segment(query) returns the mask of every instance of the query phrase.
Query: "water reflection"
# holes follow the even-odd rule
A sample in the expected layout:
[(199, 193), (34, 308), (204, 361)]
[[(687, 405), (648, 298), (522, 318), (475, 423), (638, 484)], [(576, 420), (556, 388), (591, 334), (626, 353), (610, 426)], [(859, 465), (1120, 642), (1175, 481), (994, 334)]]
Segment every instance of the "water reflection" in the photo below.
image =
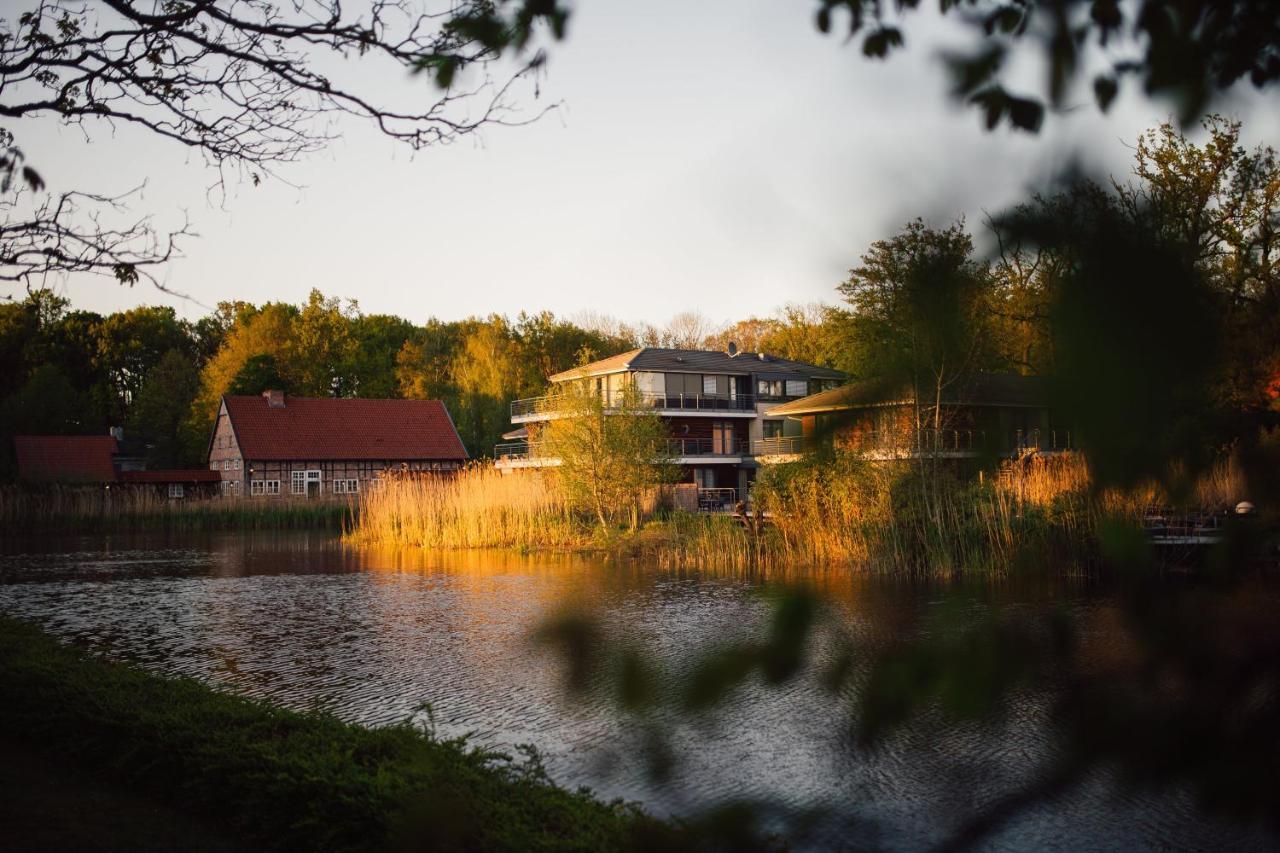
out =
[[(447, 553), (349, 548), (323, 534), (235, 534), (118, 536), (47, 543), (7, 540), (0, 548), (0, 611), (41, 623), (59, 635), (164, 672), (195, 676), (237, 691), (301, 707), (326, 707), (349, 719), (376, 725), (431, 713), (442, 736), (470, 734), (488, 745), (533, 744), (543, 752), (550, 773), (565, 785), (588, 784), (606, 796), (641, 800), (656, 811), (687, 812), (728, 797), (767, 798), (795, 810), (824, 809), (815, 847), (912, 849), (940, 839), (972, 811), (1027, 779), (1056, 746), (1046, 728), (1046, 698), (1028, 690), (997, 720), (959, 724), (927, 719), (867, 754), (851, 749), (848, 697), (826, 695), (806, 679), (775, 689), (751, 682), (710, 717), (660, 719), (681, 759), (680, 773), (668, 787), (650, 787), (633, 748), (632, 723), (603, 704), (571, 702), (562, 694), (559, 661), (528, 638), (543, 617), (571, 600), (592, 609), (613, 632), (646, 644), (668, 670), (687, 665), (709, 641), (753, 638), (769, 609), (761, 593), (772, 585), (803, 580), (823, 593), (855, 648), (868, 651), (921, 632), (957, 630), (997, 608), (1038, 616), (1064, 604), (1081, 620), (1097, 666), (1120, 666), (1128, 654), (1111, 593), (1091, 579), (1043, 575), (957, 589), (858, 576), (836, 571), (770, 575), (654, 570), (624, 562), (557, 554)], [(992, 841), (996, 849), (1199, 849), (1224, 846), (1265, 849), (1272, 840), (1257, 832), (1200, 821), (1187, 796), (1121, 798), (1104, 777), (1024, 817)], [(818, 648), (816, 666), (832, 651)], [(1277, 603), (1272, 589), (1261, 609)]]

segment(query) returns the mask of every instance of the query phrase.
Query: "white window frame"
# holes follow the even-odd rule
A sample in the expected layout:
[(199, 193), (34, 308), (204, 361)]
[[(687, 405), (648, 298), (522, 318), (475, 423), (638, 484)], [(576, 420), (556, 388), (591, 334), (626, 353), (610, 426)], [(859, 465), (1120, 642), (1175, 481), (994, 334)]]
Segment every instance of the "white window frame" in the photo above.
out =
[(172, 499), (180, 499), (184, 497), (184, 486), (180, 483), (170, 483), (168, 486), (168, 497)]
[(219, 462), (216, 460), (214, 460), (209, 463), (209, 469), (215, 471), (219, 470)]
[(263, 480), (265, 494), (270, 495), (279, 495), (281, 492), (281, 481), (277, 479), (272, 480)]
[(250, 480), (250, 491), (251, 495), (265, 495), (265, 481), (259, 480)]
[(309, 469), (305, 470), (296, 470), (291, 472), (291, 493), (297, 495), (307, 495), (307, 485), (311, 482), (317, 483), (319, 487), (318, 491), (323, 493), (323, 476), (321, 471), (317, 469)]
[(341, 478), (332, 480), (332, 490), (334, 494), (355, 494), (359, 492), (359, 482), (358, 478)]
[(236, 470), (241, 470), (241, 459), (237, 457), (237, 458), (233, 459), (232, 467)]

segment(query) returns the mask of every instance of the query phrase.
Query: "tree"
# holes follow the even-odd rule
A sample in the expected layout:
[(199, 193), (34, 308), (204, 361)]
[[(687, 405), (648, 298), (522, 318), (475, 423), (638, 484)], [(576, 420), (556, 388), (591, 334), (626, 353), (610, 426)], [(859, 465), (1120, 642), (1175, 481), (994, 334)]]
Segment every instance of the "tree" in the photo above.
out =
[(985, 267), (971, 259), (974, 246), (961, 221), (943, 230), (932, 229), (919, 219), (910, 222), (898, 236), (874, 243), (838, 290), (845, 296), (872, 343), (862, 373), (906, 384), (916, 402), (916, 429), (924, 428), (930, 421), (935, 430), (943, 427), (943, 396), (982, 363), (986, 341), (983, 333), (989, 279)]
[(400, 395), (408, 399), (456, 399), (457, 388), (452, 379), (451, 368), (452, 357), (462, 337), (459, 324), (442, 322), (432, 317), (411, 339), (406, 341), (396, 356), (395, 376)]
[(353, 370), (357, 344), (352, 334), (352, 323), (359, 316), (358, 305), (349, 299), (345, 310), (337, 297), (325, 298), (319, 290), (312, 289), (306, 306), (302, 307), (294, 324), (288, 346), (288, 359), (293, 375), (296, 393), (312, 396), (353, 396), (355, 392)]
[(148, 465), (154, 468), (172, 468), (200, 462), (189, 442), (184, 441), (183, 428), (192, 404), (200, 391), (200, 374), (189, 353), (171, 348), (150, 371), (133, 401), (129, 413), (130, 433), (141, 438), (146, 443)]
[(35, 368), (19, 391), (4, 401), (0, 417), (5, 435), (26, 434), (75, 434), (84, 431), (83, 414), (85, 408), (79, 394), (63, 372), (55, 365), (42, 365)]
[[(92, 4), (63, 0), (33, 0), (28, 10), (0, 20), (0, 116), (16, 121), (49, 116), (81, 127), (92, 137), (100, 127), (133, 126), (194, 151), (217, 170), (219, 186), (234, 173), (257, 183), (287, 164), (320, 150), (339, 134), (333, 119), (351, 117), (414, 149), (454, 140), (487, 125), (512, 123), (511, 87), (543, 63), (539, 53), (516, 67), (513, 76), (493, 81), (483, 72), (505, 49), (491, 42), (466, 7), (444, 15), (414, 11), (410, 2), (372, 0), (353, 15), (337, 0), (301, 0), (281, 5), (267, 0), (236, 0), (158, 3), (120, 0)], [(105, 274), (127, 285), (152, 276), (150, 271), (174, 256), (187, 227), (160, 235), (145, 217), (115, 225), (134, 193), (116, 194), (77, 190), (45, 195), (43, 177), (25, 158), (12, 129), (0, 128), (0, 280), (32, 282), (52, 273), (81, 272)], [(351, 72), (355, 60), (413, 72), (427, 70), (440, 88), (425, 106), (404, 109), (389, 98), (378, 76)], [(540, 24), (550, 24), (555, 35), (563, 34), (562, 19), (532, 3), (503, 37), (526, 48)]]
[(221, 397), (229, 392), (236, 378), (251, 358), (264, 355), (271, 355), (282, 376), (290, 380), (294, 375), (289, 359), (292, 351), (290, 344), (298, 309), (281, 303), (269, 303), (260, 308), (240, 312), (216, 355), (206, 363), (201, 372), (201, 391), (192, 408), (190, 428), (192, 432), (208, 431), (216, 414)]
[(350, 373), (353, 390), (357, 396), (373, 398), (390, 398), (398, 395), (398, 385), (396, 373), (397, 355), (416, 334), (416, 329), (409, 321), (389, 315), (361, 315), (352, 319), (350, 325), (355, 347), (350, 366)]
[(509, 402), (518, 396), (518, 378), (521, 374), (520, 355), (509, 324), (504, 317), (495, 315), (485, 320), (471, 320), (451, 358), (449, 373), (457, 390), (457, 407), (454, 413), (456, 425), (473, 457), (490, 453), (510, 423)]
[(292, 392), (289, 383), (281, 376), (275, 356), (263, 353), (252, 356), (246, 360), (231, 382), (225, 393), (231, 395), (259, 395), (268, 390), (279, 390), (283, 392)]
[(123, 423), (129, 406), (152, 368), (172, 349), (191, 353), (190, 326), (177, 318), (174, 309), (167, 307), (139, 307), (109, 315), (97, 327), (97, 360), (113, 390), (112, 420), (116, 423)]
[(540, 433), (544, 455), (561, 460), (555, 471), (570, 502), (589, 510), (595, 516), (602, 530), (619, 517), (625, 517), (633, 531), (638, 528), (644, 498), (656, 487), (669, 480), (668, 434), (665, 425), (652, 409), (644, 406), (637, 391), (631, 386), (607, 405), (602, 396), (575, 382), (562, 401), (562, 414), (545, 425)]
[(1203, 144), (1194, 144), (1168, 122), (1141, 135), (1136, 146), (1132, 181), (1113, 183), (1123, 215), (1178, 251), (1203, 275), (1218, 304), (1228, 372), (1222, 379), (1225, 399), (1239, 407), (1263, 408), (1268, 373), (1280, 365), (1280, 160), (1272, 146), (1260, 146), (1248, 152), (1239, 143), (1241, 125), (1213, 114), (1201, 123), (1209, 136)]

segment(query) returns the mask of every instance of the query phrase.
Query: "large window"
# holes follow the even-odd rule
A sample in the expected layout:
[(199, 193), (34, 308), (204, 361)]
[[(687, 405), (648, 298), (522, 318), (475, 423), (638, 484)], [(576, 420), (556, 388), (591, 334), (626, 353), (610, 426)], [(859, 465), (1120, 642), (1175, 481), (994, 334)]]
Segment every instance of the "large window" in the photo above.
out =
[(787, 397), (802, 397), (807, 395), (808, 391), (808, 381), (803, 379), (793, 380), (788, 379), (785, 384), (785, 392)]
[(783, 397), (785, 388), (783, 380), (758, 379), (757, 388), (757, 396), (764, 398), (779, 398)]
[(762, 420), (763, 438), (779, 438), (783, 436), (784, 432), (784, 420)]
[(332, 489), (335, 494), (351, 494), (359, 492), (359, 480), (353, 478), (349, 479), (337, 479), (333, 480)]
[(293, 494), (306, 494), (306, 471), (293, 471), (291, 474), (291, 490)]
[(169, 498), (179, 499), (184, 497), (184, 488), (183, 484), (177, 483), (172, 483), (168, 485), (168, 494)]

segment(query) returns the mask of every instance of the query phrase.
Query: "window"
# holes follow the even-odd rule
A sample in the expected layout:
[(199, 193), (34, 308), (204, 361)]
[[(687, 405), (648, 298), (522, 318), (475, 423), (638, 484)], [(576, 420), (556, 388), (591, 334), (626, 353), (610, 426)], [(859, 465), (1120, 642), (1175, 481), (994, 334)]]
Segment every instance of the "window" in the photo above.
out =
[(306, 491), (306, 471), (293, 471), (291, 474), (291, 490), (293, 494), (304, 494)]
[(241, 461), (238, 457), (233, 460), (233, 468), (236, 470), (240, 470), (241, 466)]
[(169, 498), (177, 498), (179, 499), (184, 497), (184, 489), (183, 484), (177, 483), (172, 483), (168, 485), (168, 494)]
[(772, 438), (779, 438), (783, 436), (784, 430), (784, 421), (780, 420), (762, 420), (763, 437), (767, 439)]
[(780, 380), (759, 379), (757, 389), (758, 396), (766, 398), (779, 398), (783, 396), (784, 390), (784, 382)]
[(786, 397), (802, 397), (807, 395), (808, 391), (808, 383), (805, 379), (793, 380), (787, 379), (785, 385)]
[(265, 485), (264, 481), (256, 480), (252, 480), (250, 483), (250, 491), (251, 495), (260, 495), (265, 494), (264, 489)]
[(215, 460), (210, 462), (210, 470), (218, 470), (219, 466), (219, 462)]
[(706, 395), (715, 395), (717, 392), (717, 388), (716, 377), (712, 375), (704, 375), (702, 378), (702, 393)]
[(225, 471), (230, 470), (230, 460), (224, 459), (222, 462), (222, 470)]
[(335, 494), (353, 494), (359, 491), (359, 479), (334, 479), (332, 489)]
[(281, 491), (281, 482), (278, 480), (268, 480), (263, 481), (265, 488), (265, 493), (269, 495), (279, 495)]

